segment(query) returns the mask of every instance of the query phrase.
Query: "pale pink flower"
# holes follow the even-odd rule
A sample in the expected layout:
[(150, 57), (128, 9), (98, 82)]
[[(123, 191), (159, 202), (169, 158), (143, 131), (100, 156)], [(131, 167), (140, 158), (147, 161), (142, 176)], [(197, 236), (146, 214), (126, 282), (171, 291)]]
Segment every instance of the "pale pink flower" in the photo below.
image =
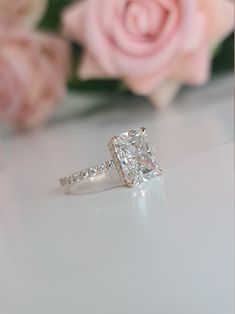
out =
[(45, 12), (47, 5), (48, 0), (0, 0), (0, 21), (2, 20), (5, 22), (11, 23), (15, 23), (19, 25), (31, 26), (35, 26), (41, 19), (43, 15)]
[(39, 125), (49, 117), (58, 101), (64, 96), (66, 80), (68, 76), (69, 68), (69, 50), (67, 44), (62, 40), (54, 36), (33, 32), (23, 29), (5, 27), (1, 26), (0, 29), (0, 119), (13, 122), (20, 128), (27, 128)]
[(76, 3), (66, 10), (63, 17), (64, 25), (64, 30), (68, 37), (84, 46), (85, 50), (79, 70), (80, 77), (84, 79), (110, 77), (123, 79), (133, 92), (140, 94), (151, 95), (153, 99), (163, 102), (170, 99), (170, 93), (176, 92), (181, 84), (196, 85), (203, 84), (209, 79), (212, 50), (220, 41), (232, 31), (234, 20), (233, 3), (228, 0), (91, 0), (86, 0)]

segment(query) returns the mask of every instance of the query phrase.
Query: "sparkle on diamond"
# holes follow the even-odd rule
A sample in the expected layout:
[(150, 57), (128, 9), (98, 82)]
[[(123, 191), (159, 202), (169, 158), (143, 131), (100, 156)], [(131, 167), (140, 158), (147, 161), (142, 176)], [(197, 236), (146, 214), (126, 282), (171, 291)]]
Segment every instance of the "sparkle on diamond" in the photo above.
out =
[(156, 157), (153, 151), (152, 147), (150, 147), (145, 129), (141, 128), (142, 129), (137, 129), (124, 133), (117, 137), (114, 137), (111, 141), (111, 151), (113, 155), (114, 159), (118, 160), (120, 173), (124, 182), (125, 183), (131, 186), (140, 184), (145, 181), (149, 181), (153, 177), (157, 175), (157, 171), (158, 167)]

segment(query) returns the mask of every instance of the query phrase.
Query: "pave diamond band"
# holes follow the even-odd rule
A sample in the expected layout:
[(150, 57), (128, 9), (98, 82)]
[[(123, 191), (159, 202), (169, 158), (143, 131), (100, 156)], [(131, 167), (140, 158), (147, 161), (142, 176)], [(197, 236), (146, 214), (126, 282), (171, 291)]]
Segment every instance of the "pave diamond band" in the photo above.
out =
[(91, 167), (81, 171), (76, 172), (69, 176), (59, 179), (62, 186), (72, 185), (76, 182), (80, 182), (89, 179), (108, 173), (111, 169), (115, 168), (123, 185), (132, 187), (149, 181), (153, 178), (162, 174), (162, 171), (159, 167), (154, 149), (149, 143), (147, 134), (145, 128), (137, 128), (139, 129), (134, 129), (116, 136), (112, 137), (108, 143), (108, 146), (113, 160), (111, 160), (101, 163), (94, 167)]
[(115, 167), (114, 164), (115, 163), (111, 160), (108, 161), (104, 162), (103, 162), (93, 167), (88, 168), (74, 173), (71, 175), (61, 178), (60, 181), (61, 186), (64, 186), (73, 184), (76, 182), (82, 181), (88, 179), (96, 177), (96, 176), (104, 174), (108, 172), (113, 168)]

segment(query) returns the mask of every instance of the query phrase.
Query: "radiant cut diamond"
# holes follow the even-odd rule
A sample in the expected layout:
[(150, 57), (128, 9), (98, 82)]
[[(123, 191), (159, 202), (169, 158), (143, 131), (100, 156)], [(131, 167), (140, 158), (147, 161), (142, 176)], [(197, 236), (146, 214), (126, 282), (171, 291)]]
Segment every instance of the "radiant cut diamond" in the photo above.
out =
[(150, 180), (152, 178), (160, 174), (160, 171), (153, 148), (149, 144), (146, 132), (144, 128), (135, 129), (112, 138), (109, 143), (109, 147), (115, 164), (123, 183), (129, 186), (134, 186)]

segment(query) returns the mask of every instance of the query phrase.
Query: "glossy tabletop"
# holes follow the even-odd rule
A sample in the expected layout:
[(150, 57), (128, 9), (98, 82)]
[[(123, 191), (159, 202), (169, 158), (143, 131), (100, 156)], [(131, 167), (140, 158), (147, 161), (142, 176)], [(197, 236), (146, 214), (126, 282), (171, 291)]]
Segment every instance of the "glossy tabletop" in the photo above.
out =
[[(215, 80), (203, 89), (184, 91), (177, 99), (175, 105), (160, 112), (152, 109), (144, 99), (116, 99), (113, 111), (106, 107), (96, 113), (87, 97), (69, 95), (61, 111), (57, 112), (52, 123), (48, 127), (36, 132), (14, 136), (2, 128), (0, 144), (0, 314), (7, 314), (233, 314), (234, 240), (233, 175), (233, 87), (232, 76)], [(135, 127), (145, 126), (158, 155), (159, 162), (164, 171), (162, 178), (132, 189), (111, 184), (93, 191), (77, 191), (66, 196), (58, 187), (58, 178), (77, 170), (91, 166), (110, 157), (106, 143), (111, 136)]]

